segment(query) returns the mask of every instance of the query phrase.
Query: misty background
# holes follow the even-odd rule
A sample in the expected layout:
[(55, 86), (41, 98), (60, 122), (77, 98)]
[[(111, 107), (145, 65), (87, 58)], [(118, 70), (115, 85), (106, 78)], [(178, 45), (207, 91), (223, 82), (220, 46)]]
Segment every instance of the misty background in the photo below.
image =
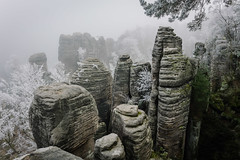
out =
[[(196, 33), (189, 32), (186, 26), (188, 20), (181, 22), (177, 21), (173, 23), (168, 22), (167, 18), (159, 19), (148, 17), (144, 14), (144, 10), (140, 5), (139, 0), (73, 0), (16, 0), (0, 0), (0, 78), (6, 76), (9, 66), (8, 67), (9, 62), (17, 65), (18, 64), (26, 63), (30, 55), (35, 53), (44, 52), (47, 54), (49, 68), (50, 67), (58, 62), (58, 44), (60, 34), (71, 34), (75, 32), (89, 33), (97, 39), (98, 37), (111, 38), (117, 41), (120, 36), (128, 31), (133, 31), (142, 27), (148, 33), (153, 43), (159, 26), (170, 26), (175, 29), (175, 33), (183, 39), (183, 53), (190, 56), (192, 53), (194, 47), (194, 43), (200, 39), (195, 37)], [(152, 57), (150, 53), (148, 57)]]

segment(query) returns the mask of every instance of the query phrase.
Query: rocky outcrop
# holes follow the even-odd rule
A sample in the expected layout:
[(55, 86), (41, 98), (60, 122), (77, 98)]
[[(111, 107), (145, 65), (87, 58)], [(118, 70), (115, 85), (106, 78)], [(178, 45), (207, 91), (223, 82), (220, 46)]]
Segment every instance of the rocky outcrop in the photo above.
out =
[(22, 157), (15, 159), (18, 160), (83, 160), (83, 159), (65, 151), (60, 149), (60, 148), (53, 146), (49, 146), (51, 147), (42, 148), (38, 149), (35, 151), (29, 154), (25, 155)]
[(94, 152), (94, 156), (95, 160), (125, 160), (125, 155), (124, 146), (123, 146), (121, 141), (117, 134), (112, 133), (110, 134), (105, 136), (97, 140), (96, 140)]
[[(146, 101), (148, 102), (150, 98), (151, 86), (151, 66), (149, 62), (145, 63), (135, 63), (131, 66), (130, 75), (130, 90), (131, 100), (133, 104), (137, 105), (141, 103), (145, 103), (142, 101)], [(144, 108), (143, 105), (138, 105), (143, 107), (139, 109), (143, 109), (146, 113), (146, 105)]]
[(205, 47), (205, 44), (200, 42), (197, 42), (195, 45), (195, 50), (193, 54), (194, 58), (198, 60), (199, 65), (202, 67), (204, 66), (205, 67), (210, 67), (210, 59), (211, 59), (210, 55), (207, 51)]
[(93, 96), (97, 104), (100, 120), (106, 123), (107, 127), (108, 126), (110, 114), (111, 105), (112, 101), (112, 79), (111, 74), (105, 67), (103, 63), (96, 59), (90, 58), (82, 62), (77, 71), (72, 75), (71, 84), (74, 84), (79, 85), (83, 87), (89, 91)]
[(65, 65), (67, 71), (72, 73), (78, 69), (77, 61), (78, 62), (83, 59), (92, 58), (96, 58), (100, 60), (108, 66), (110, 53), (108, 50), (107, 44), (104, 38), (100, 36), (98, 40), (93, 37), (88, 33), (74, 33), (71, 35), (61, 35), (59, 41), (58, 57), (59, 61), (63, 62)]
[(157, 34), (156, 40), (153, 51), (152, 72), (153, 83), (152, 86), (151, 99), (149, 107), (149, 115), (152, 132), (154, 139), (156, 136), (156, 147), (157, 152), (162, 146), (168, 153), (169, 158), (176, 159), (181, 159), (183, 158), (185, 143), (186, 127), (187, 127), (190, 103), (191, 85), (191, 81), (193, 77), (193, 62), (187, 58), (182, 54), (182, 40), (174, 34), (173, 29), (166, 27), (160, 27)]
[(114, 74), (113, 91), (113, 108), (114, 108), (118, 105), (128, 103), (128, 101), (130, 98), (130, 69), (132, 64), (132, 60), (131, 60), (129, 55), (124, 55), (120, 56), (116, 66)]
[(157, 148), (164, 147), (167, 151), (170, 158), (177, 159), (182, 159), (184, 151), (186, 130), (188, 121), (189, 109), (190, 105), (191, 85), (190, 81), (193, 75), (192, 65), (189, 60), (189, 59), (183, 56), (178, 48), (165, 48), (163, 52), (163, 56), (161, 62), (159, 76), (159, 88), (158, 108), (157, 129), (157, 133), (156, 144)]
[(150, 159), (152, 147), (151, 128), (150, 130), (148, 119), (144, 111), (140, 110), (137, 105), (133, 105), (123, 104), (118, 106), (113, 110), (112, 121), (112, 132), (117, 134), (120, 138), (125, 148), (126, 155), (126, 159), (129, 160), (146, 160)]
[(45, 53), (37, 53), (32, 55), (31, 55), (28, 60), (31, 65), (35, 64), (36, 65), (40, 67), (42, 67), (43, 72), (44, 71), (47, 71), (48, 70), (47, 65), (47, 58)]
[(93, 151), (94, 145), (94, 135), (97, 128), (98, 117), (98, 113), (96, 103), (94, 99), (90, 93), (84, 88), (77, 85), (70, 85), (63, 83), (57, 83), (51, 85), (39, 87), (34, 93), (34, 98), (32, 103), (30, 107), (29, 115), (30, 123), (35, 141), (37, 144), (38, 148), (51, 146), (52, 145), (57, 146), (62, 149), (81, 157), (85, 158), (90, 155)]
[(75, 46), (75, 41), (73, 36), (67, 35), (60, 35), (59, 41), (58, 54), (58, 60), (62, 62), (64, 64), (66, 72), (68, 73), (72, 73), (77, 70), (78, 66), (78, 64), (77, 64), (79, 60), (78, 48), (76, 47)]
[(158, 99), (158, 94), (159, 80), (159, 76), (160, 66), (164, 48), (170, 47), (171, 48), (182, 48), (182, 40), (178, 37), (177, 37), (173, 31), (173, 29), (168, 27), (159, 27), (155, 41), (152, 54), (152, 84), (151, 99), (150, 101), (148, 114), (149, 118), (149, 122), (151, 127), (152, 132), (152, 136), (155, 144), (157, 129), (157, 117)]

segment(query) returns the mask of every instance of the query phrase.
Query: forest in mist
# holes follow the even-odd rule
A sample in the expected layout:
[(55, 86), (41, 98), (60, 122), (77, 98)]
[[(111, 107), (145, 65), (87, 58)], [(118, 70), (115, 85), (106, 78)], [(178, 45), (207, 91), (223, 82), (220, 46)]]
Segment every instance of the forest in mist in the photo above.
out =
[[(109, 136), (126, 149), (118, 150), (123, 159), (161, 159), (165, 160), (176, 159), (214, 159), (240, 159), (240, 0), (194, 0), (190, 1), (168, 0), (53, 0), (0, 0), (0, 159), (13, 159), (24, 155), (43, 147), (56, 146), (84, 159), (100, 160), (102, 150), (96, 147), (103, 147), (97, 143), (104, 142), (104, 136)], [(75, 121), (64, 123), (66, 119), (81, 120), (73, 116), (81, 113), (88, 115), (80, 121), (85, 123), (86, 137), (94, 141), (90, 144), (88, 140), (81, 142), (85, 145), (80, 152), (69, 147), (67, 142), (75, 143), (75, 139), (65, 140), (62, 135), (67, 133), (60, 127), (69, 125), (68, 134), (72, 136), (72, 132), (79, 129), (70, 129)], [(130, 142), (124, 141), (124, 135), (121, 131), (132, 125), (133, 129), (139, 128), (138, 124), (147, 131), (129, 132)], [(73, 106), (79, 102), (92, 109), (87, 110), (75, 111)], [(115, 116), (129, 116), (132, 117), (121, 123), (131, 124), (120, 124)], [(81, 90), (81, 95), (87, 96), (88, 100), (78, 99), (77, 89)], [(87, 157), (81, 152), (89, 149)], [(67, 101), (75, 101), (75, 97), (78, 101), (71, 104)], [(63, 95), (57, 95), (66, 88)], [(111, 133), (116, 133), (119, 138), (114, 137)], [(77, 143), (71, 146), (83, 147)], [(142, 150), (146, 150), (146, 155), (141, 154)], [(130, 119), (135, 116), (140, 116), (135, 120)], [(122, 104), (127, 105), (127, 109), (121, 106)], [(83, 87), (73, 89), (77, 85)], [(118, 130), (115, 126), (124, 128)]]

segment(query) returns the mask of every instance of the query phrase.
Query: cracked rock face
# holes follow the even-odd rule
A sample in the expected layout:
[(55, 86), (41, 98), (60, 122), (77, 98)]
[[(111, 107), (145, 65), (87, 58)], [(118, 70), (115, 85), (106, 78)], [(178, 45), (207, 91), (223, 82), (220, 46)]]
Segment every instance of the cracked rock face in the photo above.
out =
[(85, 89), (77, 85), (70, 85), (63, 83), (56, 83), (51, 85), (39, 87), (34, 93), (34, 98), (30, 108), (29, 115), (30, 123), (35, 141), (36, 141), (38, 148), (51, 146), (52, 145), (57, 146), (62, 149), (79, 156), (83, 158), (87, 157), (88, 155), (92, 153), (94, 146), (94, 135), (96, 131), (97, 127), (98, 119), (98, 113), (96, 103), (94, 99), (90, 93)]
[(60, 148), (53, 146), (49, 146), (51, 147), (42, 148), (38, 149), (35, 151), (20, 158), (17, 160), (83, 160), (83, 159), (72, 154), (60, 149)]
[(140, 110), (137, 105), (135, 105), (123, 104), (118, 106), (113, 110), (112, 123), (112, 132), (117, 134), (120, 138), (125, 148), (126, 155), (126, 159), (129, 160), (146, 160), (150, 159), (152, 146), (153, 144), (151, 136), (151, 130), (149, 126), (148, 119), (144, 111)]
[(129, 55), (124, 55), (120, 56), (116, 66), (114, 74), (113, 91), (113, 108), (114, 108), (118, 105), (128, 103), (128, 101), (130, 97), (130, 69), (132, 64), (132, 60), (131, 60)]
[(96, 59), (90, 58), (81, 63), (77, 71), (72, 75), (71, 84), (74, 84), (82, 86), (92, 94), (96, 102), (98, 109), (100, 120), (106, 123), (107, 127), (108, 126), (110, 114), (111, 105), (112, 101), (112, 79), (110, 71), (108, 71), (105, 67), (103, 63)]
[(117, 134), (113, 133), (110, 134), (105, 136), (97, 140), (96, 140), (95, 144), (94, 155), (95, 160), (125, 160), (125, 155), (124, 146), (123, 146), (121, 141)]

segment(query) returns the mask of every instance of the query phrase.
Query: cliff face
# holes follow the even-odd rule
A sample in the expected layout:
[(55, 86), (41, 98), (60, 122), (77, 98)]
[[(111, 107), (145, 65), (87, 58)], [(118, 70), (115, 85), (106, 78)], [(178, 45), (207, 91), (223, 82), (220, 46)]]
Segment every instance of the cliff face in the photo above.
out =
[(110, 116), (110, 112), (112, 100), (112, 79), (111, 74), (105, 67), (103, 63), (96, 59), (90, 58), (88, 58), (88, 59), (82, 62), (78, 69), (72, 76), (71, 80), (71, 84), (74, 84), (79, 85), (83, 87), (91, 93), (95, 100), (97, 105), (100, 119), (103, 122), (108, 126)]
[(94, 135), (97, 127), (98, 117), (98, 113), (96, 103), (93, 97), (87, 90), (82, 87), (75, 85), (69, 85), (62, 83), (57, 83), (47, 86), (39, 87), (35, 92), (33, 101), (30, 108), (29, 115), (30, 123), (35, 141), (36, 141), (38, 148), (51, 146), (52, 145), (60, 147), (62, 149), (79, 156), (83, 158), (87, 157), (89, 153), (93, 153), (94, 141)]

